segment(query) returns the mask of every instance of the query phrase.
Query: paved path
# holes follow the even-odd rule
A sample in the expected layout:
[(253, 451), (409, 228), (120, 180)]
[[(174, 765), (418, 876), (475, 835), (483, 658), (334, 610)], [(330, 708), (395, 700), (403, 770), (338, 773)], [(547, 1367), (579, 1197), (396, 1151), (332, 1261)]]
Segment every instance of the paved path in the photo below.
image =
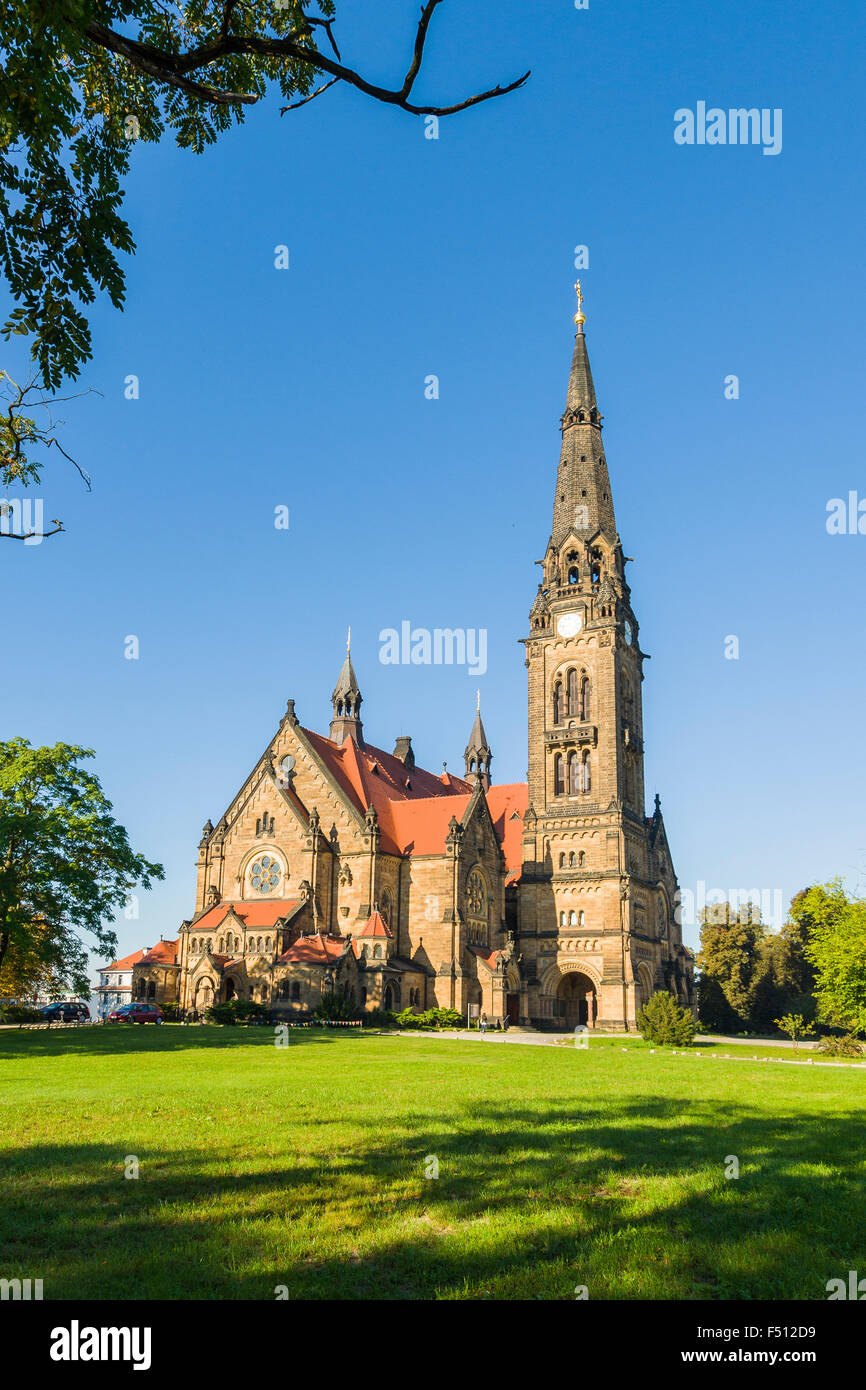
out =
[[(494, 1031), (483, 1034), (479, 1031), (459, 1030), (428, 1031), (408, 1029), (390, 1032), (386, 1035), (401, 1038), (416, 1038), (469, 1041), (487, 1044), (498, 1043), (567, 1047), (571, 1039), (567, 1033), (543, 1033), (509, 1030), (505, 1033)], [(865, 1063), (821, 1061), (797, 1057), (758, 1058), (743, 1056), (724, 1058), (716, 1052), (702, 1054), (699, 1046), (688, 1050), (659, 1049), (656, 1055), (672, 1057), (689, 1057), (702, 1060), (732, 1060), (736, 1062), (755, 1061), (766, 1064), (855, 1069)], [(740, 1045), (757, 1048), (769, 1045), (793, 1049), (793, 1042), (778, 1040), (745, 1039), (703, 1035), (697, 1035), (696, 1042)], [(597, 1037), (635, 1039), (638, 1034), (598, 1034)], [(646, 1049), (640, 1051), (646, 1056)]]
[[(482, 1042), (489, 1041), (534, 1045), (548, 1045), (555, 1042), (561, 1045), (564, 1040), (573, 1036), (568, 1033), (526, 1031), (511, 1029), (504, 1033), (495, 1029), (484, 1034), (477, 1030), (439, 1030), (433, 1031), (408, 1029), (394, 1032), (393, 1036), (420, 1036)], [(776, 1039), (747, 1039), (714, 1035), (696, 1035), (696, 1043), (709, 1043), (749, 1047), (753, 1049), (768, 1046), (793, 1049), (793, 1044), (790, 1040)], [(635, 1040), (641, 1035), (634, 1033), (590, 1033), (590, 1038)], [(799, 1043), (800, 1050), (810, 1050), (816, 1043)]]

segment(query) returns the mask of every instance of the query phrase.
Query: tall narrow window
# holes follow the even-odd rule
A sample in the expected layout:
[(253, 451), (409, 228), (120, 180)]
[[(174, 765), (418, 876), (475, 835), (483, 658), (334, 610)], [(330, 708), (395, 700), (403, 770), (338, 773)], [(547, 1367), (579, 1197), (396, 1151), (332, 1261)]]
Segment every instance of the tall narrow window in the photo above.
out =
[(567, 679), (567, 714), (575, 717), (579, 715), (578, 678), (576, 670), (573, 669), (568, 672)]
[(588, 793), (591, 789), (591, 757), (589, 751), (586, 751), (583, 756), (582, 790)]
[(554, 686), (553, 699), (553, 722), (555, 726), (562, 721), (563, 710), (562, 709), (562, 698), (563, 694), (561, 681), (557, 681)]
[(554, 761), (554, 795), (563, 795), (565, 791), (564, 766), (563, 755), (557, 754)]
[(577, 794), (581, 789), (581, 765), (577, 754), (573, 752), (569, 754), (568, 763), (569, 785), (569, 794)]
[(590, 682), (588, 677), (584, 677), (581, 684), (580, 713), (580, 717), (583, 722), (588, 722), (590, 718), (591, 701), (590, 696)]

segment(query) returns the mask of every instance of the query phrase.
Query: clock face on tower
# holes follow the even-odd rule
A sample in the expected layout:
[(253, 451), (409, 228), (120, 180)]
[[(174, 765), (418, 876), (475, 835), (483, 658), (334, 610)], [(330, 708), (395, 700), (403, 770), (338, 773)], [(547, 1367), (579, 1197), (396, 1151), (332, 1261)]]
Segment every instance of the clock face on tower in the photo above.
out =
[(582, 616), (577, 613), (567, 613), (560, 616), (557, 622), (557, 632), (560, 636), (567, 637), (574, 637), (579, 633), (582, 627)]

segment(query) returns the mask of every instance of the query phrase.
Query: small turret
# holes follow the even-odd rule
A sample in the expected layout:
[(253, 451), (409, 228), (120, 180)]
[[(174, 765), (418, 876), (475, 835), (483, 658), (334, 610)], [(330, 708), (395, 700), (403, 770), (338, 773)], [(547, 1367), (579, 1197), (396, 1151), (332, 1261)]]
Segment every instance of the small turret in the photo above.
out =
[(490, 766), (492, 761), (492, 754), (488, 744), (480, 713), (480, 691), (477, 698), (476, 715), (469, 741), (464, 752), (466, 779), (471, 782), (480, 781), (485, 790), (489, 789), (491, 782)]
[(350, 656), (350, 630), (345, 659), (335, 688), (332, 694), (333, 715), (328, 735), (333, 743), (341, 744), (350, 736), (359, 747), (363, 747), (363, 733), (360, 712), (362, 698)]

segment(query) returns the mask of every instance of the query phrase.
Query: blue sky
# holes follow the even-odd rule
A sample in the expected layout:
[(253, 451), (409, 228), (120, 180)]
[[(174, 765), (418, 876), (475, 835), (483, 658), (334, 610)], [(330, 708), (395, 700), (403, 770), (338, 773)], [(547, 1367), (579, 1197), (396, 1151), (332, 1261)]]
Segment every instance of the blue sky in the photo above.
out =
[[(80, 383), (100, 391), (64, 408), (67, 445), (94, 478), (88, 494), (70, 467), (52, 462), (42, 487), (47, 517), (62, 516), (68, 532), (37, 547), (2, 545), (6, 673), (0, 697), (4, 735), (93, 745), (97, 772), (136, 848), (166, 864), (166, 882), (142, 898), (140, 920), (118, 923), (121, 953), (172, 935), (194, 906), (194, 858), (203, 820), (217, 818), (272, 734), (290, 695), (304, 724), (325, 731), (349, 623), (369, 740), (386, 747), (408, 732), (422, 764), (460, 770), (478, 684), (498, 782), (524, 779), (526, 764), (524, 634), (550, 520), (573, 327), (574, 246), (585, 243), (587, 332), (617, 510), (647, 662), (644, 696), (648, 802), (659, 790), (682, 887), (781, 889), (785, 900), (804, 883), (842, 874), (853, 888), (866, 880), (863, 603), (866, 536), (827, 535), (827, 500), (866, 490), (863, 462), (863, 179), (851, 113), (860, 110), (864, 13), (852, 3), (613, 3), (448, 0), (435, 17), (418, 97), (443, 102), (533, 69), (525, 90), (441, 122), (438, 141), (425, 139), (423, 121), (340, 88), (281, 120), (276, 94), (201, 157), (165, 146), (136, 148), (126, 207), (137, 243), (123, 314), (101, 303), (93, 314), (95, 354)], [(396, 86), (411, 48), (417, 3), (344, 1), (338, 29), (347, 62)], [(459, 668), (380, 665), (378, 632), (406, 618), (415, 626), (488, 629), (488, 672), (478, 680)], [(783, 152), (767, 158), (758, 147), (676, 146), (673, 112), (703, 100), (711, 106), (783, 109)], [(123, 659), (126, 635), (139, 637), (140, 660)], [(274, 507), (290, 508), (290, 529), (274, 530)], [(278, 244), (290, 247), (290, 270), (273, 268)], [(123, 398), (127, 375), (140, 377), (140, 399)], [(724, 378), (739, 376), (740, 399), (725, 400)], [(424, 399), (427, 375), (440, 377), (439, 400)], [(725, 660), (726, 636), (739, 637), (739, 660)], [(20, 344), (3, 359), (23, 371)]]

